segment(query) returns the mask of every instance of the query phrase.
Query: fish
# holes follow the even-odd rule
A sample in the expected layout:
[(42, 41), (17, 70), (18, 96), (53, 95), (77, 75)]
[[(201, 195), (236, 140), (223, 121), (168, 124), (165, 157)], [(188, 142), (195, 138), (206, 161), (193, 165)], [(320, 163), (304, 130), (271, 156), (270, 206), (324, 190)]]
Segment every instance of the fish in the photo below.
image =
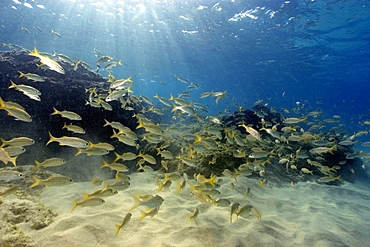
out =
[(36, 82), (43, 82), (45, 81), (44, 77), (41, 76), (36, 74), (28, 73), (27, 74), (23, 73), (20, 71), (18, 71), (20, 75), (19, 74), (19, 78), (25, 77), (29, 80), (32, 80)]
[(164, 179), (162, 179), (166, 181), (167, 180), (175, 181), (181, 178), (181, 175), (177, 172), (173, 172), (171, 173), (164, 173)]
[(183, 83), (187, 83), (190, 82), (186, 79), (182, 77), (175, 74), (173, 76), (178, 80)]
[(259, 141), (263, 141), (262, 140), (261, 136), (259, 132), (253, 128), (248, 126), (243, 123), (243, 124), (238, 125), (238, 127), (244, 127), (246, 131), (247, 132), (252, 136)]
[(259, 219), (261, 219), (262, 215), (261, 214), (257, 209), (258, 208), (252, 207), (251, 209), (251, 213), (257, 217)]
[(111, 163), (106, 162), (103, 158), (103, 164), (99, 167), (101, 168), (108, 167), (112, 170), (115, 170), (121, 172), (128, 172), (129, 170), (129, 168), (123, 164), (115, 162)]
[(15, 137), (17, 138), (12, 138), (12, 139), (7, 141), (1, 138), (0, 139), (2, 143), (1, 147), (8, 146), (12, 146), (10, 145), (17, 146), (22, 146), (20, 147), (29, 146), (35, 144), (35, 142), (32, 138), (24, 137)]
[(175, 194), (179, 194), (185, 187), (186, 183), (186, 181), (184, 178), (181, 182), (177, 182), (177, 188)]
[(63, 129), (67, 129), (69, 131), (74, 132), (72, 133), (84, 134), (86, 133), (84, 129), (79, 126), (70, 124), (68, 126), (65, 122), (64, 125), (62, 128)]
[(217, 199), (213, 202), (216, 206), (221, 207), (227, 207), (232, 203), (227, 199)]
[(306, 168), (301, 168), (301, 171), (304, 173), (313, 175), (313, 171)]
[(89, 146), (88, 148), (77, 148), (77, 153), (74, 155), (77, 156), (81, 154), (86, 154), (88, 156), (100, 156), (104, 155), (109, 154), (109, 150), (102, 148), (93, 147)]
[(18, 155), (23, 153), (27, 150), (23, 147), (19, 146), (6, 146), (8, 147), (4, 147), (4, 149), (8, 154), (11, 157), (18, 156)]
[(196, 177), (196, 181), (200, 184), (202, 185), (206, 183), (209, 183), (212, 187), (216, 187), (216, 184), (214, 180), (218, 177), (215, 175), (214, 174), (211, 178), (207, 179), (204, 175), (198, 174)]
[(62, 111), (58, 111), (57, 109), (53, 107), (54, 112), (50, 115), (61, 115), (61, 117), (67, 118), (71, 120), (82, 120), (82, 117), (76, 113), (71, 111), (65, 111), (67, 110)]
[(33, 171), (35, 172), (41, 167), (45, 168), (49, 167), (53, 167), (62, 165), (66, 163), (67, 161), (65, 159), (59, 158), (50, 158), (45, 160), (42, 162), (38, 162), (36, 159), (35, 162), (36, 165)]
[(78, 206), (83, 206), (81, 207), (90, 206), (97, 206), (101, 205), (106, 202), (105, 201), (104, 199), (100, 198), (92, 197), (94, 198), (89, 198), (85, 200), (78, 202), (74, 200), (73, 203), (74, 204), (71, 210), (72, 211)]
[(235, 202), (231, 204), (230, 209), (230, 223), (232, 223), (232, 216), (235, 212), (236, 214), (236, 212), (240, 205), (240, 203), (236, 202)]
[(16, 180), (23, 179), (24, 177), (24, 175), (20, 172), (9, 170), (4, 170), (0, 171), (0, 180), (5, 181)]
[(246, 218), (249, 214), (251, 211), (251, 209), (254, 207), (251, 205), (246, 205), (244, 206), (239, 208), (239, 210), (235, 213), (237, 216), (237, 217), (241, 216), (240, 217)]
[(152, 156), (148, 154), (144, 154), (140, 153), (136, 156), (139, 157), (141, 157), (147, 162), (151, 164), (156, 164), (156, 159)]
[(156, 208), (160, 207), (164, 200), (161, 196), (157, 195), (154, 196), (147, 200), (140, 200), (137, 196), (133, 195), (134, 204), (131, 208), (130, 211), (131, 211), (140, 206), (145, 206), (151, 208)]
[(115, 225), (116, 229), (115, 237), (116, 236), (117, 236), (119, 232), (130, 220), (132, 216), (133, 215), (129, 212), (130, 213), (127, 213), (125, 217), (123, 219), (122, 223), (119, 225)]
[(296, 124), (302, 122), (307, 122), (307, 117), (302, 117), (304, 118), (288, 118), (284, 119), (283, 123), (284, 122), (286, 124)]
[(72, 183), (73, 181), (71, 178), (63, 176), (57, 175), (59, 176), (53, 176), (49, 177), (46, 179), (42, 180), (35, 176), (31, 176), (34, 181), (34, 183), (29, 186), (29, 188), (33, 188), (40, 185), (45, 185), (45, 187), (55, 186), (59, 186)]
[(133, 160), (137, 158), (137, 155), (131, 152), (127, 152), (122, 154), (123, 155), (119, 155), (119, 154), (115, 152), (115, 154), (116, 158), (115, 158), (114, 162), (116, 162), (121, 159), (123, 161)]
[(0, 196), (5, 197), (15, 192), (19, 189), (19, 186), (13, 186), (11, 187), (6, 189), (0, 192)]
[(21, 27), (21, 30), (25, 31), (27, 34), (30, 34), (30, 32), (27, 28), (23, 27)]
[(266, 178), (264, 179), (259, 179), (259, 182), (258, 187), (262, 187), (266, 182), (268, 180)]
[(92, 179), (92, 182), (93, 186), (98, 186), (102, 184), (100, 183), (104, 182), (100, 179), (95, 177), (95, 178)]
[(332, 176), (325, 176), (318, 179), (317, 181), (321, 183), (325, 183), (332, 182), (337, 180), (342, 181), (341, 179), (341, 175), (340, 175), (336, 177)]
[[(85, 200), (89, 198), (100, 197), (106, 197), (110, 196), (115, 195), (119, 192), (118, 191), (111, 188), (107, 188), (105, 187), (102, 189), (97, 190), (92, 193), (88, 194), (86, 193), (82, 193), (82, 197), (83, 196)], [(108, 184), (105, 185), (108, 186)]]
[(111, 62), (107, 64), (104, 68), (104, 70), (108, 70), (113, 68), (114, 67), (118, 65), (122, 65), (123, 64), (121, 60), (120, 60), (116, 62)]
[(312, 154), (320, 154), (329, 153), (333, 154), (333, 151), (337, 150), (336, 149), (336, 145), (334, 145), (334, 146), (330, 148), (328, 147), (319, 147), (311, 149), (308, 151)]
[(0, 147), (0, 161), (1, 161), (6, 164), (9, 162), (11, 162), (16, 168), (16, 162), (17, 156), (15, 157), (10, 157), (9, 154), (4, 148)]
[(37, 95), (41, 95), (41, 92), (37, 89), (31, 86), (26, 85), (22, 84), (15, 84), (11, 79), (10, 81), (11, 85), (7, 88), (13, 88), (25, 94)]
[(205, 92), (200, 95), (200, 98), (205, 98), (210, 96), (215, 92), (212, 91), (208, 91), (210, 92)]
[(199, 209), (196, 207), (193, 211), (192, 213), (188, 214), (187, 213), (187, 218), (186, 223), (187, 223), (191, 220), (196, 218), (199, 214)]
[(53, 30), (51, 30), (51, 33), (61, 38), (62, 37), (61, 34), (60, 34), (57, 32)]
[(110, 61), (114, 58), (110, 56), (101, 56), (96, 62), (97, 65), (100, 65), (101, 63), (105, 63)]
[(40, 59), (41, 63), (46, 65), (48, 66), (50, 70), (56, 71), (56, 72), (61, 74), (65, 74), (65, 72), (63, 68), (55, 61), (47, 56), (41, 55), (37, 49), (35, 47), (33, 51), (29, 53), (29, 55), (38, 57)]
[(49, 141), (45, 144), (47, 145), (52, 142), (59, 142), (59, 145), (64, 146), (68, 146), (78, 148), (88, 148), (89, 144), (88, 142), (80, 138), (75, 137), (71, 137), (65, 136), (59, 138), (52, 136), (52, 135), (49, 131)]
[[(115, 182), (111, 184), (107, 183), (105, 187), (109, 189), (112, 189), (121, 191), (126, 189), (129, 188), (130, 184), (131, 183), (125, 180), (120, 181), (120, 180), (115, 180)], [(118, 172), (116, 173), (118, 174), (122, 174), (124, 173)], [(117, 179), (118, 176), (116, 176), (116, 179)], [(129, 177), (128, 178), (129, 180)]]
[(342, 141), (338, 143), (339, 145), (344, 146), (349, 146), (353, 145), (357, 143), (357, 140), (356, 142), (348, 140), (344, 140), (346, 141)]
[(148, 212), (146, 212), (142, 210), (140, 210), (141, 216), (139, 219), (140, 221), (145, 218), (145, 217), (150, 216), (150, 218), (154, 217), (158, 212), (159, 211), (159, 207), (157, 207), (152, 209)]
[(18, 120), (26, 122), (32, 122), (32, 118), (24, 109), (20, 108), (17, 107), (13, 105), (9, 105), (9, 102), (5, 103), (0, 96), (0, 110), (6, 110), (8, 113), (8, 115), (15, 117), (15, 120)]

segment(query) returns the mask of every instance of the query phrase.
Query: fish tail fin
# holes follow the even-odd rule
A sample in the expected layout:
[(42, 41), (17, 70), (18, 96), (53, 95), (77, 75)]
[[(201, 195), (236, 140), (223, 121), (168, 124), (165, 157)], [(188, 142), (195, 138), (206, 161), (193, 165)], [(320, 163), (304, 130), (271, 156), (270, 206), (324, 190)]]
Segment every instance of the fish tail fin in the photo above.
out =
[[(2, 138), (0, 138), (0, 140), (2, 143), (0, 147), (2, 148), (3, 147), (6, 145), (6, 141)], [(1, 99), (1, 98), (0, 97), (0, 99)]]
[(214, 175), (208, 180), (209, 184), (213, 187), (216, 187), (216, 185), (214, 181), (217, 177), (218, 176)]
[(53, 107), (53, 113), (51, 113), (51, 115), (55, 115), (60, 113), (57, 109)]
[(139, 123), (137, 127), (135, 128), (138, 129), (144, 127), (143, 122), (139, 120), (138, 119), (138, 123)]
[(108, 120), (104, 119), (105, 123), (103, 126), (104, 127), (111, 125), (110, 124), (110, 122)]
[(193, 143), (194, 144), (200, 143), (202, 140), (202, 138), (199, 134), (195, 133), (195, 139)]
[(16, 156), (12, 158), (10, 158), (10, 162), (16, 167), (16, 162), (17, 156)]
[(35, 176), (32, 176), (32, 178), (34, 181), (34, 183), (33, 184), (29, 186), (29, 188), (33, 188), (41, 184), (41, 180)]
[(122, 157), (116, 152), (114, 152), (114, 153), (116, 157), (114, 161), (115, 162), (116, 162)]
[(121, 226), (119, 225), (115, 225), (116, 229), (115, 237), (116, 236), (117, 236), (121, 228)]
[(76, 200), (74, 200), (73, 203), (74, 204), (71, 210), (72, 212), (78, 205), (78, 204)]
[(19, 77), (20, 78), (25, 76), (25, 74), (20, 71), (17, 72), (20, 74)]
[(16, 88), (17, 85), (11, 80), (10, 81), (11, 85), (7, 88)]
[(5, 109), (6, 107), (5, 103), (1, 97), (0, 98), (0, 109)]
[(34, 167), (33, 172), (36, 172), (40, 167), (41, 163), (36, 160), (35, 161), (35, 169)]
[(56, 141), (56, 138), (52, 136), (52, 135), (49, 131), (49, 140), (46, 144), (46, 146), (50, 143)]
[(134, 201), (134, 205), (131, 207), (130, 211), (134, 210), (136, 208), (140, 205), (141, 202), (137, 196), (133, 195), (132, 197)]
[(64, 126), (61, 128), (63, 129), (67, 128), (66, 122), (64, 122)]
[(91, 196), (89, 194), (85, 193), (81, 193), (84, 198), (83, 200), (85, 200), (89, 198)]
[(175, 194), (178, 195), (181, 191), (181, 183), (179, 182), (177, 182), (177, 188)]
[(107, 163), (103, 158), (102, 161), (103, 159), (103, 164), (99, 167), (102, 168), (110, 166), (109, 165), (108, 161)]
[(189, 213), (185, 215), (187, 215), (187, 218), (186, 223), (188, 223), (191, 219), (192, 214)]
[(147, 213), (145, 211), (141, 210), (140, 211), (141, 215), (139, 219), (139, 221), (143, 220), (147, 215)]
[(82, 149), (78, 148), (76, 149), (78, 150), (77, 153), (76, 152), (75, 157), (81, 154), (82, 154)]
[(27, 55), (29, 55), (38, 57), (39, 55), (40, 57), (40, 53), (39, 52), (35, 47), (34, 50)]

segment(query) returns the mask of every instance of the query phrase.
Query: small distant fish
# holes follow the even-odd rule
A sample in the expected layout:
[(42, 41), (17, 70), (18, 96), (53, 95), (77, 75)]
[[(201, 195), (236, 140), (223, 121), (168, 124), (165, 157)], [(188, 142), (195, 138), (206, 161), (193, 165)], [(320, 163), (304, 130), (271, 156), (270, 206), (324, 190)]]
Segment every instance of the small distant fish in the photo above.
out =
[(62, 38), (61, 34), (53, 30), (51, 30), (51, 33), (61, 38)]
[(115, 237), (116, 236), (117, 236), (119, 232), (123, 227), (124, 226), (129, 222), (132, 216), (132, 214), (131, 213), (127, 213), (125, 217), (124, 217), (122, 222), (121, 225), (115, 225), (116, 229)]
[(81, 207), (90, 206), (98, 206), (103, 204), (104, 202), (105, 204), (105, 200), (101, 198), (97, 198), (93, 197), (94, 198), (89, 198), (80, 202), (74, 201), (73, 202), (74, 205), (73, 206), (71, 210), (72, 211), (78, 206), (83, 206)]
[(27, 28), (23, 27), (21, 27), (21, 30), (25, 31), (27, 34), (30, 34), (30, 32)]
[(301, 168), (301, 171), (304, 173), (313, 175), (313, 171), (306, 168)]
[(284, 121), (285, 124), (296, 124), (301, 122), (305, 122), (307, 121), (307, 117), (303, 117), (305, 118), (286, 118)]
[(340, 175), (336, 177), (332, 176), (327, 176), (319, 178), (317, 181), (321, 183), (325, 183), (332, 182), (337, 180), (341, 181), (341, 177)]
[(174, 73), (174, 77), (178, 80), (183, 83), (187, 83), (190, 82), (186, 79), (182, 77), (175, 74)]

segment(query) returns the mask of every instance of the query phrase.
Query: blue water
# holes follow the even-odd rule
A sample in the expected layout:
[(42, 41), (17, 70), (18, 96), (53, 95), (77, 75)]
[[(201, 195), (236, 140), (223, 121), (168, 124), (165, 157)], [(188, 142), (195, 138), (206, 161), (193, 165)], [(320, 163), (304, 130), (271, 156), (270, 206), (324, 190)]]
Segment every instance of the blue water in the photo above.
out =
[[(370, 21), (370, 7), (366, 1), (179, 1), (90, 1), (76, 0), (32, 1), (4, 0), (1, 4), (1, 42), (17, 44), (29, 49), (36, 47), (42, 51), (63, 53), (75, 60), (79, 58), (94, 66), (97, 58), (93, 49), (99, 50), (103, 55), (111, 55), (117, 60), (122, 59), (127, 65), (114, 68), (112, 72), (117, 78), (133, 76), (135, 95), (143, 94), (150, 97), (157, 93), (168, 98), (170, 93), (177, 95), (188, 87), (172, 76), (176, 74), (198, 84), (201, 89), (192, 93), (192, 97), (196, 98), (205, 91), (228, 91), (229, 97), (216, 105), (208, 99), (197, 100), (208, 105), (211, 113), (223, 112), (225, 108), (233, 111), (237, 109), (235, 104), (250, 108), (258, 98), (278, 109), (296, 107), (296, 102), (307, 103), (314, 109), (319, 106), (330, 117), (336, 114), (354, 124), (369, 118), (370, 66), (370, 32), (368, 28)], [(61, 38), (51, 33), (51, 29), (61, 34)], [(107, 76), (107, 71), (101, 70), (102, 75)], [(39, 26), (42, 32), (34, 26)], [(318, 100), (323, 104), (317, 105)]]

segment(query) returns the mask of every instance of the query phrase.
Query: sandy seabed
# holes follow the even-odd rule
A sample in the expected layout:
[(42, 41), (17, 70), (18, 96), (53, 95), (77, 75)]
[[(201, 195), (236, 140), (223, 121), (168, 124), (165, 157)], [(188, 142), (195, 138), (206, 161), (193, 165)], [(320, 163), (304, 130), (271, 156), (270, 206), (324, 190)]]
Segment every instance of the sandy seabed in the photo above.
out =
[[(43, 188), (40, 202), (58, 214), (50, 225), (40, 230), (19, 226), (21, 230), (31, 238), (34, 246), (72, 247), (87, 246), (221, 246), (361, 246), (370, 246), (370, 191), (345, 182), (341, 187), (309, 182), (296, 184), (295, 189), (288, 185), (284, 188), (273, 188), (268, 183), (259, 188), (257, 180), (240, 176), (237, 183), (229, 178), (224, 177), (218, 198), (226, 198), (233, 202), (238, 201), (241, 205), (252, 204), (261, 212), (263, 218), (259, 219), (252, 214), (246, 218), (233, 216), (233, 223), (229, 222), (230, 207), (217, 207), (209, 203), (203, 204), (190, 195), (189, 185), (179, 194), (175, 195), (176, 185), (175, 181), (169, 189), (157, 193), (165, 199), (157, 215), (152, 218), (148, 217), (140, 221), (140, 208), (131, 211), (132, 217), (115, 238), (116, 224), (121, 224), (123, 217), (129, 212), (133, 204), (132, 195), (137, 193), (144, 194), (156, 194), (156, 186), (153, 181), (156, 174), (151, 172), (131, 174), (131, 187), (113, 196), (104, 198), (105, 204), (92, 207), (78, 207), (72, 212), (73, 200), (82, 200), (81, 193), (91, 193), (98, 189), (89, 182), (57, 187)], [(197, 206), (201, 209), (198, 217), (186, 223), (187, 215)], [(248, 198), (244, 199), (243, 191), (247, 187), (251, 188)], [(13, 200), (11, 195), (6, 200)], [(229, 185), (235, 183), (234, 189)]]

